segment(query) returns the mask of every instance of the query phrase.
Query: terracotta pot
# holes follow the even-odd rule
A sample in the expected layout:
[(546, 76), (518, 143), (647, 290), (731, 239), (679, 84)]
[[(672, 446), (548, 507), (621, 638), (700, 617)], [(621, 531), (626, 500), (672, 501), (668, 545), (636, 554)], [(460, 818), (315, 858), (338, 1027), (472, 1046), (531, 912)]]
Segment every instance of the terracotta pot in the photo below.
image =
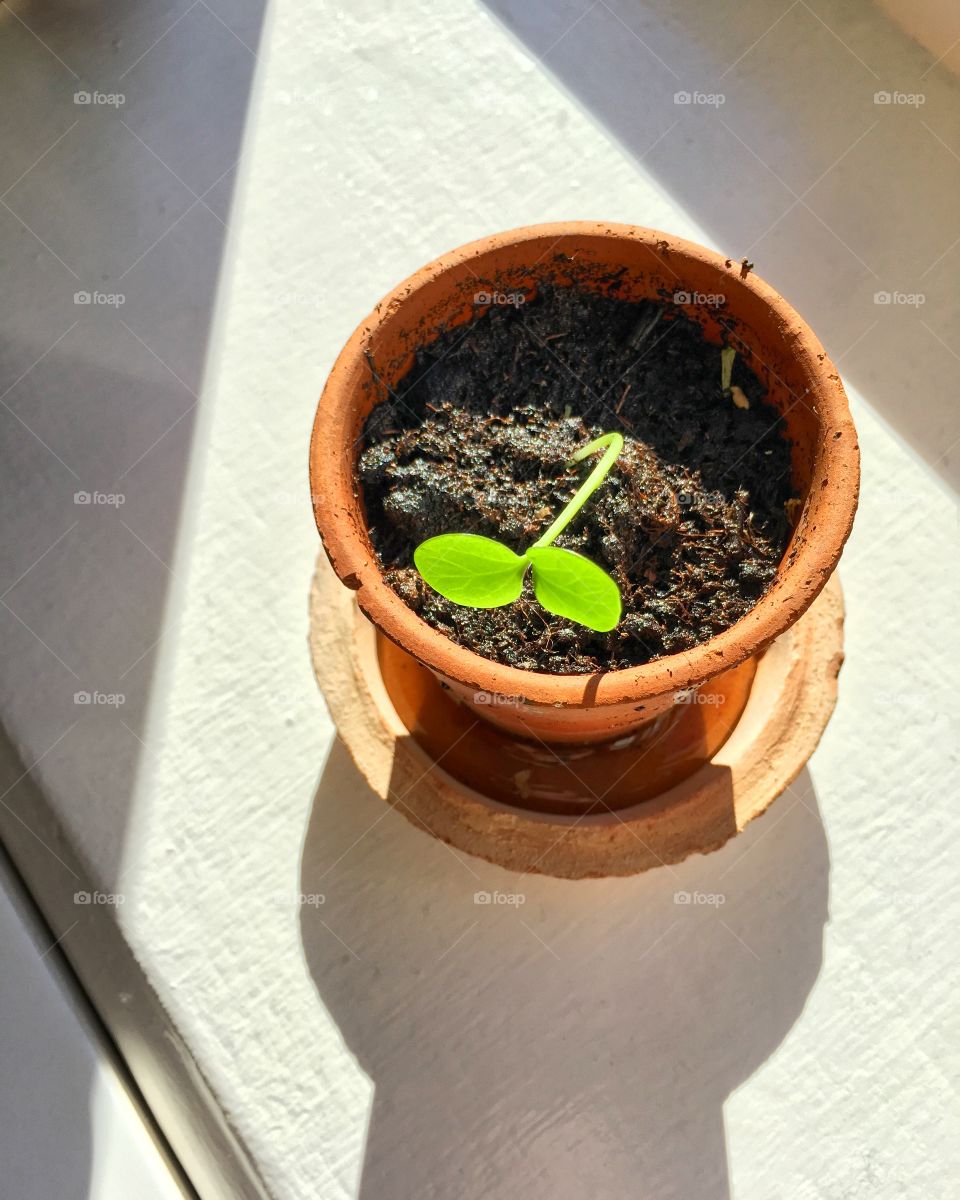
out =
[[(315, 518), (329, 561), (344, 584), (355, 591), (360, 609), (387, 638), (427, 667), (481, 718), (515, 734), (552, 743), (593, 742), (622, 737), (653, 719), (668, 720), (677, 702), (723, 676), (720, 687), (746, 695), (757, 656), (807, 610), (835, 568), (852, 525), (859, 488), (859, 451), (840, 377), (810, 329), (782, 297), (749, 270), (698, 245), (646, 228), (590, 222), (537, 225), (491, 236), (444, 255), (414, 274), (386, 297), (353, 333), (334, 365), (317, 409), (310, 452), (310, 472)], [(784, 416), (791, 448), (794, 489), (802, 499), (789, 545), (771, 588), (742, 620), (695, 648), (636, 668), (589, 675), (548, 675), (499, 665), (455, 644), (415, 615), (384, 581), (371, 546), (355, 469), (360, 437), (367, 416), (411, 366), (417, 348), (483, 312), (477, 294), (522, 292), (529, 297), (543, 280), (609, 292), (619, 272), (618, 296), (631, 299), (689, 297), (681, 306), (717, 344), (725, 333), (767, 389), (768, 400)], [(726, 297), (721, 307), (696, 303), (697, 294)]]

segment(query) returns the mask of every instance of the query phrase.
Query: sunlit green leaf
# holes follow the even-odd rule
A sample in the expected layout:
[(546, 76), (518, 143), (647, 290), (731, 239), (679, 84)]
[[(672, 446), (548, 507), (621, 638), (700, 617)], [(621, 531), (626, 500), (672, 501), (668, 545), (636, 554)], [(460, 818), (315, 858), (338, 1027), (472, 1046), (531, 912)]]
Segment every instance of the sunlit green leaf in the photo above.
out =
[(611, 630), (619, 623), (622, 609), (620, 594), (616, 583), (604, 570), (589, 559), (573, 551), (548, 546), (529, 550), (527, 555), (532, 565), (533, 585), (536, 596), (543, 607), (553, 614), (567, 618), (601, 633)]
[(571, 456), (571, 465), (603, 449), (603, 456), (555, 520), (525, 555), (518, 555), (496, 540), (472, 534), (447, 533), (424, 541), (414, 552), (414, 563), (427, 584), (451, 602), (474, 608), (493, 608), (507, 605), (520, 598), (526, 569), (532, 565), (534, 591), (543, 608), (600, 632), (607, 632), (618, 624), (622, 612), (618, 585), (600, 567), (579, 554), (552, 545), (608, 475), (625, 444), (621, 433), (608, 433), (595, 438)]
[(414, 552), (414, 562), (421, 575), (433, 589), (454, 603), (477, 608), (490, 608), (508, 605), (519, 598), (528, 561), (499, 542), (479, 535), (452, 533), (430, 538), (419, 545)]

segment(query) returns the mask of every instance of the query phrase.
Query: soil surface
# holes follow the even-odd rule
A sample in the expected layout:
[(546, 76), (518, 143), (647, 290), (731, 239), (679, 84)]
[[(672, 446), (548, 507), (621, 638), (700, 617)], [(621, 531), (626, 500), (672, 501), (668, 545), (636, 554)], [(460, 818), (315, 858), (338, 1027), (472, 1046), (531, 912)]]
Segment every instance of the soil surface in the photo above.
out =
[[(543, 286), (535, 298), (520, 304), (492, 304), (471, 324), (449, 330), (419, 354), (416, 363), (367, 421), (358, 468), (372, 542), (390, 586), (428, 623), (461, 645), (503, 664), (554, 674), (578, 674), (636, 666), (703, 642), (744, 616), (769, 586), (789, 540), (790, 458), (782, 418), (763, 401), (764, 388), (737, 354), (730, 393), (722, 391), (720, 348), (706, 341), (700, 326), (669, 303), (634, 303), (572, 289)], [(494, 537), (522, 554), (558, 514), (598, 459), (567, 466), (571, 454), (592, 438), (616, 429), (625, 435), (625, 448), (604, 483), (554, 544), (584, 553), (610, 572), (621, 589), (624, 614), (616, 629), (604, 635), (548, 613), (537, 603), (528, 579), (520, 600), (500, 609), (476, 610), (456, 605), (429, 589), (412, 564), (418, 543), (443, 532), (468, 532)]]

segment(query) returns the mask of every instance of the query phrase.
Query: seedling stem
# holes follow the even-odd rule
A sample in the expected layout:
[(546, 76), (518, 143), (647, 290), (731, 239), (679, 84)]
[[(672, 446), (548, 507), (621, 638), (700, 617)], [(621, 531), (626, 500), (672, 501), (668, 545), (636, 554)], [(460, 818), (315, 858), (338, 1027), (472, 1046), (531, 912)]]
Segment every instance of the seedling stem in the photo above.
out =
[(575, 452), (567, 464), (570, 465), (579, 462), (601, 448), (606, 448), (606, 452), (560, 514), (530, 549), (535, 549), (551, 545), (578, 513), (603, 481), (616, 461), (623, 448), (624, 442), (623, 436), (617, 432), (602, 435)]

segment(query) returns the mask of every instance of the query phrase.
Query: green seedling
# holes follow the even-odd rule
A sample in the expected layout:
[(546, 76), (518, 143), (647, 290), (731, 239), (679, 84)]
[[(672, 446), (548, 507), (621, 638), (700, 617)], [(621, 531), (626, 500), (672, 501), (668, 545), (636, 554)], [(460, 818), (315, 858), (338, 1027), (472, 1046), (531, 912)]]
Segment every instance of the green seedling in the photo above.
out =
[(622, 609), (618, 584), (596, 563), (576, 552), (552, 545), (608, 475), (623, 447), (623, 436), (612, 432), (598, 437), (572, 455), (571, 465), (604, 448), (604, 454), (558, 517), (526, 552), (520, 555), (496, 540), (478, 535), (462, 533), (441, 534), (423, 541), (414, 552), (414, 563), (427, 584), (451, 602), (471, 608), (493, 608), (508, 605), (520, 597), (526, 572), (530, 568), (535, 596), (544, 608), (556, 616), (565, 617), (598, 632), (610, 632), (619, 622)]

